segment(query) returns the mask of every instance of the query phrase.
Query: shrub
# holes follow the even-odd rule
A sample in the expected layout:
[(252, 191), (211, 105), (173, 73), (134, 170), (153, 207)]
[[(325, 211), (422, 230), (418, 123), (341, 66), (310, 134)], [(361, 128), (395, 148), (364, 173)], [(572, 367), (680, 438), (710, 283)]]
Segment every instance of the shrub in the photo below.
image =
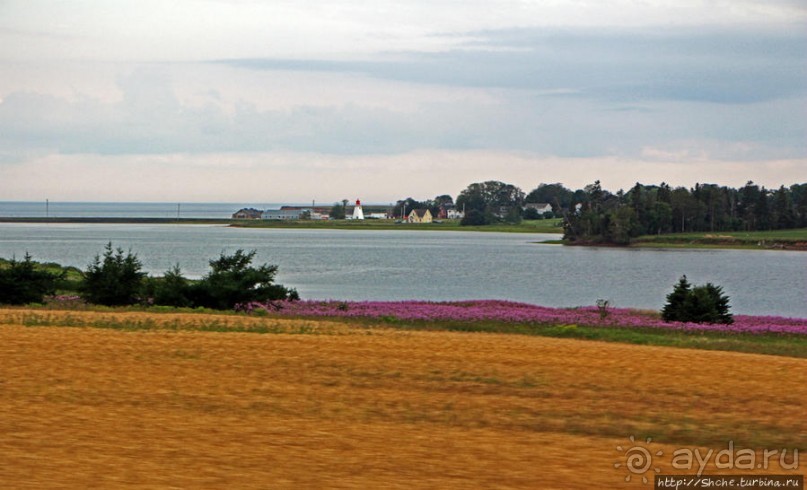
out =
[(692, 287), (684, 274), (667, 298), (667, 302), (661, 312), (663, 320), (670, 321), (701, 323), (718, 323), (729, 324), (733, 323), (733, 317), (729, 312), (729, 297), (723, 293), (722, 287), (708, 283), (703, 286)]
[(166, 272), (162, 278), (157, 278), (152, 280), (151, 295), (153, 304), (157, 305), (179, 307), (189, 307), (193, 306), (190, 296), (190, 282), (182, 276), (181, 270), (178, 264)]
[(609, 314), (610, 300), (598, 299), (596, 302), (597, 309), (601, 320), (605, 320)]
[(520, 224), (522, 221), (522, 212), (520, 206), (513, 206), (508, 210), (503, 219), (506, 223), (513, 224)]
[(83, 279), (79, 289), (82, 297), (90, 303), (108, 306), (130, 305), (137, 302), (142, 290), (145, 273), (141, 272), (142, 264), (135, 254), (129, 251), (126, 255), (121, 248), (114, 250), (110, 241), (105, 248), (103, 260), (97, 255), (83, 275)]
[(0, 304), (17, 304), (42, 303), (45, 296), (55, 294), (56, 284), (64, 278), (64, 273), (53, 273), (38, 267), (27, 252), (23, 261), (11, 260), (6, 267), (0, 268)]
[(469, 209), (465, 214), (465, 215), (460, 222), (460, 226), (475, 226), (484, 225), (488, 224), (488, 223), (483, 212), (475, 209)]
[(523, 218), (527, 220), (534, 220), (543, 219), (543, 217), (541, 213), (539, 213), (537, 209), (533, 208), (529, 208), (525, 209), (523, 214)]
[(209, 261), (212, 270), (198, 282), (189, 286), (188, 295), (194, 306), (200, 306), (217, 309), (231, 309), (240, 304), (245, 304), (253, 302), (264, 302), (278, 300), (294, 300), (299, 299), (297, 292), (274, 283), (274, 279), (277, 271), (277, 266), (264, 264), (257, 268), (250, 265), (255, 256), (256, 250), (246, 253), (240, 249), (230, 256), (222, 254), (218, 259)]

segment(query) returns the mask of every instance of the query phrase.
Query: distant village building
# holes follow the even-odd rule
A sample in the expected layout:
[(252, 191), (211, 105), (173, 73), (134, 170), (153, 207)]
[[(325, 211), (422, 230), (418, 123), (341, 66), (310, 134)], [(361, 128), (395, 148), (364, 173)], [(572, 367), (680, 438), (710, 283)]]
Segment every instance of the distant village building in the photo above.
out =
[(460, 219), (464, 218), (464, 212), (457, 209), (455, 205), (451, 204), (440, 205), (440, 211), (438, 215), (438, 219)]
[(329, 217), (328, 212), (330, 211), (324, 208), (288, 206), (284, 206), (279, 209), (269, 210), (264, 211), (261, 217), (267, 220), (298, 220), (302, 219), (321, 220), (328, 219)]
[[(332, 207), (313, 206), (283, 206), (278, 209), (268, 209), (263, 211), (251, 208), (245, 208), (238, 211), (231, 216), (235, 219), (293, 220), (327, 220), (331, 219), (330, 214)], [(351, 220), (380, 219), (390, 219), (390, 214), (388, 209), (385, 213), (385, 206), (373, 205), (368, 206), (367, 215), (360, 200), (356, 200), (355, 206), (345, 206), (345, 219)]]
[(262, 211), (252, 208), (243, 208), (232, 215), (232, 219), (260, 219), (262, 216)]
[(538, 214), (544, 214), (553, 211), (551, 205), (547, 203), (526, 203), (524, 206), (524, 210), (531, 209), (535, 209)]
[(455, 209), (451, 209), (447, 211), (447, 219), (462, 219), (466, 216), (465, 215), (464, 211)]
[(269, 220), (297, 220), (301, 218), (303, 210), (301, 209), (271, 209), (263, 212), (262, 219)]
[(431, 212), (427, 209), (414, 209), (408, 216), (408, 223), (432, 223), (433, 219)]

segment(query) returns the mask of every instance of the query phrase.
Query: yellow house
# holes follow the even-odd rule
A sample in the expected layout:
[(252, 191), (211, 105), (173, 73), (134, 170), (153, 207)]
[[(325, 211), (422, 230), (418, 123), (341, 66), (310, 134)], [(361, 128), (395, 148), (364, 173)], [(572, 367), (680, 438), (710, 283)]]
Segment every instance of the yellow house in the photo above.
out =
[(433, 219), (431, 212), (427, 209), (414, 209), (408, 216), (408, 223), (432, 223)]

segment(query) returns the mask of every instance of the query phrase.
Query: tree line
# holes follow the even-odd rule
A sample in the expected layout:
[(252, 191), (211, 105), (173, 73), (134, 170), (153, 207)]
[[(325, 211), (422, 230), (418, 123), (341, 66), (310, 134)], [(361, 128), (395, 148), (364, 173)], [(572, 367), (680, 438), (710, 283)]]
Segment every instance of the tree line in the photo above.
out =
[(630, 239), (641, 235), (696, 232), (765, 231), (807, 227), (807, 184), (794, 184), (789, 187), (781, 186), (774, 191), (750, 182), (739, 189), (713, 184), (697, 184), (692, 188), (681, 187), (671, 188), (668, 184), (644, 185), (638, 183), (627, 192), (620, 191), (614, 194), (602, 189), (600, 181), (583, 188), (583, 193), (576, 193), (575, 205), (564, 212), (564, 238), (570, 241), (583, 241), (628, 244)]
[[(771, 190), (749, 181), (744, 187), (736, 188), (714, 184), (697, 184), (692, 188), (679, 186), (674, 188), (664, 182), (659, 185), (645, 185), (638, 183), (626, 192), (622, 190), (613, 193), (603, 189), (599, 181), (573, 191), (559, 183), (541, 184), (527, 194), (515, 185), (497, 181), (472, 183), (453, 200), (450, 195), (442, 195), (429, 200), (417, 201), (410, 197), (397, 202), (393, 209), (393, 216), (402, 216), (403, 210), (422, 208), (430, 209), (436, 217), (443, 206), (453, 206), (466, 212), (461, 225), (484, 225), (500, 222), (517, 223), (524, 219), (537, 219), (547, 217), (564, 217), (565, 239), (573, 241), (628, 243), (631, 238), (642, 235), (687, 232), (756, 231), (807, 227), (807, 182)], [(525, 205), (531, 203), (545, 203), (551, 205), (553, 211), (546, 216)]]

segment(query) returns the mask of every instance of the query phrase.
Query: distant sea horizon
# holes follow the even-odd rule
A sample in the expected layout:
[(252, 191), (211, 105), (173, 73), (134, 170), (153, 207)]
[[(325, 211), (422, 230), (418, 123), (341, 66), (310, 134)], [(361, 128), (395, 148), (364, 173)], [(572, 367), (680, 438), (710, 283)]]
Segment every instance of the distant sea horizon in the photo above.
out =
[[(311, 206), (312, 202), (168, 202), (129, 202), (31, 201), (0, 201), (0, 217), (15, 218), (185, 218), (226, 219), (231, 218), (232, 214), (243, 208), (253, 208), (261, 210), (277, 209), (283, 206)], [(315, 206), (332, 207), (332, 202), (315, 202)]]

